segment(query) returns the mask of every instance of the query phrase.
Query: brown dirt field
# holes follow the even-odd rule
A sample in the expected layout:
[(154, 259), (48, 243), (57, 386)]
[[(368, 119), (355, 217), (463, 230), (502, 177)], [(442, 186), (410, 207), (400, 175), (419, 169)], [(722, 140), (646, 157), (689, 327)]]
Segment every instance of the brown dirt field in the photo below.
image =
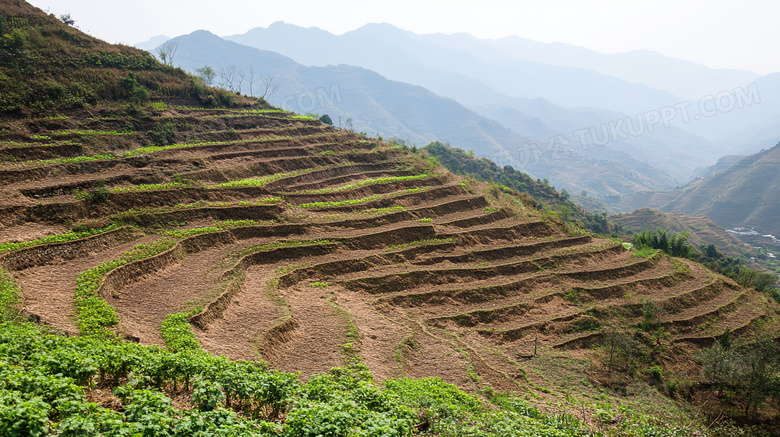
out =
[(68, 232), (69, 228), (61, 224), (47, 224), (31, 222), (13, 226), (0, 226), (0, 242), (28, 241), (35, 240), (48, 236), (55, 235)]
[(46, 323), (71, 334), (76, 334), (78, 331), (74, 322), (75, 310), (74, 296), (77, 278), (79, 274), (96, 266), (103, 262), (112, 260), (120, 257), (122, 253), (130, 249), (137, 244), (148, 243), (159, 238), (158, 236), (150, 235), (103, 251), (58, 264), (41, 266), (28, 269), (15, 273), (16, 281), (23, 296), (23, 306), (26, 312), (40, 316), (42, 323)]
[(194, 304), (187, 304), (218, 292), (216, 280), (222, 272), (216, 268), (215, 262), (224, 258), (233, 247), (218, 247), (193, 254), (188, 254), (179, 264), (171, 266), (152, 276), (143, 279), (112, 293), (113, 297), (106, 299), (109, 304), (116, 308), (120, 318), (118, 330), (139, 338), (142, 343), (164, 345), (160, 332), (160, 326), (167, 314), (177, 313), (188, 310)]
[(259, 358), (255, 349), (258, 337), (285, 313), (282, 309), (268, 298), (267, 291), (267, 282), (273, 275), (273, 267), (251, 267), (246, 273), (246, 278), (242, 284), (240, 292), (233, 297), (231, 304), (225, 311), (222, 316), (211, 323), (205, 331), (194, 329), (197, 338), (204, 349), (216, 355), (223, 355), (231, 359), (250, 360), (255, 360)]
[(316, 288), (301, 284), (281, 294), (288, 302), (291, 313), (298, 325), (292, 332), (291, 339), (274, 347), (262, 357), (282, 371), (299, 372), (305, 378), (343, 364), (341, 345), (349, 342), (349, 317), (338, 311), (329, 301), (330, 291), (325, 288)]

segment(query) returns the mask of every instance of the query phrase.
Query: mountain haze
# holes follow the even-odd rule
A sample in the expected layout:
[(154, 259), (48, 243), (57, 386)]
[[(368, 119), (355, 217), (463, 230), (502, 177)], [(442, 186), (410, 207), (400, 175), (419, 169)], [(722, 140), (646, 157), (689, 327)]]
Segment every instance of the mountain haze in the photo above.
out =
[(355, 130), (397, 138), (420, 145), (436, 140), (446, 141), (465, 149), (471, 149), (483, 156), (498, 153), (515, 145), (522, 145), (533, 141), (465, 108), (453, 100), (438, 96), (421, 87), (389, 80), (370, 70), (344, 65), (320, 67), (307, 67), (277, 53), (256, 49), (225, 40), (205, 31), (199, 31), (172, 39), (178, 46), (176, 63), (190, 72), (207, 64), (217, 70), (234, 64), (245, 70), (252, 64), (257, 70), (255, 82), (256, 87), (261, 77), (273, 77), (280, 89), (268, 100), (285, 108), (301, 113), (326, 113), (338, 124), (339, 117), (343, 125), (347, 118), (351, 118)]
[[(512, 54), (508, 48), (496, 47), (496, 41), (480, 40), (466, 34), (444, 35), (418, 35), (387, 24), (370, 24), (342, 35), (334, 35), (318, 28), (305, 28), (278, 22), (266, 28), (255, 28), (244, 34), (225, 37), (240, 43), (285, 54), (305, 65), (350, 64), (372, 69), (389, 78), (423, 86), (440, 95), (450, 97), (485, 116), (496, 120), (520, 134), (546, 143), (561, 135), (571, 144), (579, 146), (579, 139), (574, 133), (581, 129), (593, 129), (593, 135), (615, 137), (607, 127), (628, 117), (678, 103), (684, 99), (639, 83), (633, 83), (586, 68), (545, 64), (535, 57), (522, 58), (522, 50)], [(675, 181), (673, 186), (686, 182), (697, 168), (712, 164), (728, 150), (722, 151), (711, 141), (683, 130), (685, 124), (643, 133), (625, 140), (618, 137), (609, 147), (660, 169)], [(679, 74), (689, 74), (715, 71), (698, 65), (693, 70), (680, 67), (673, 70)], [(571, 50), (588, 54), (579, 56), (598, 64), (600, 57), (594, 52), (567, 46)], [(669, 58), (669, 64), (691, 65)], [(634, 61), (628, 58), (623, 65), (634, 65)], [(753, 78), (755, 73), (743, 76)]]
[[(300, 113), (327, 113), (337, 125), (351, 118), (354, 130), (400, 139), (410, 144), (424, 145), (431, 141), (441, 141), (492, 159), (498, 163), (527, 171), (538, 178), (546, 178), (559, 187), (578, 193), (584, 189), (591, 193), (604, 195), (642, 190), (662, 190), (672, 188), (680, 182), (666, 173), (616, 150), (599, 148), (583, 153), (581, 148), (570, 148), (563, 153), (546, 149), (546, 140), (530, 138), (464, 107), (454, 100), (439, 96), (421, 87), (387, 79), (370, 70), (345, 65), (318, 67), (307, 67), (277, 53), (253, 48), (222, 39), (206, 31), (199, 31), (172, 39), (179, 44), (175, 63), (190, 71), (208, 64), (217, 70), (232, 65), (245, 69), (252, 64), (257, 69), (254, 93), (258, 93), (257, 84), (260, 77), (274, 77), (281, 89), (269, 99), (272, 103)], [(594, 162), (600, 162), (599, 171), (593, 172)], [(536, 153), (533, 163), (528, 160), (531, 153)], [(577, 175), (584, 175), (583, 180), (572, 180)], [(243, 92), (248, 93), (246, 79)]]

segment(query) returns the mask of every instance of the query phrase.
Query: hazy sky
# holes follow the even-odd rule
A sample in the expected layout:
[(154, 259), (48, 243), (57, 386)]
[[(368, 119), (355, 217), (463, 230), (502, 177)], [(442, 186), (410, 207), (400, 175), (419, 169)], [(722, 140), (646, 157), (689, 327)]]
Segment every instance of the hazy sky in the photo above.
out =
[(386, 22), (416, 33), (444, 33), (467, 32), (481, 38), (497, 38), (513, 35), (544, 42), (562, 42), (608, 53), (644, 49), (718, 68), (747, 69), (763, 74), (780, 71), (780, 26), (776, 23), (780, 15), (780, 0), (660, 0), (648, 1), (628, 0), (510, 0), (506, 1), (490, 0), (473, 1), (461, 0), (216, 0), (28, 0), (33, 5), (58, 15), (69, 11), (80, 30), (114, 43), (137, 44), (161, 33), (173, 37), (203, 28), (221, 36), (242, 33), (254, 27), (266, 27), (277, 20), (305, 27), (315, 26), (338, 34), (355, 29), (369, 22)]

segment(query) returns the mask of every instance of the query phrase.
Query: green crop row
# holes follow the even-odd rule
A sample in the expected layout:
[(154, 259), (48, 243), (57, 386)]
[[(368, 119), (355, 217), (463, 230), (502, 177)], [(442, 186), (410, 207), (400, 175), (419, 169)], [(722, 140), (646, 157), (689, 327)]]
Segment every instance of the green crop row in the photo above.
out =
[(342, 191), (367, 185), (398, 181), (415, 180), (431, 177), (427, 174), (420, 174), (422, 175), (410, 176), (388, 177), (369, 179), (345, 185), (338, 187), (313, 190), (300, 191), (301, 194), (319, 194)]
[(44, 244), (53, 243), (59, 243), (72, 241), (94, 235), (112, 230), (116, 228), (116, 225), (112, 224), (104, 228), (87, 230), (79, 232), (71, 231), (66, 233), (49, 236), (34, 240), (23, 242), (9, 242), (0, 244), (0, 253), (3, 253), (27, 247)]
[(161, 234), (171, 236), (178, 238), (186, 238), (191, 236), (203, 234), (207, 233), (218, 232), (223, 230), (223, 228), (216, 226), (208, 226), (210, 227), (193, 228), (189, 229), (177, 230), (165, 231)]
[(424, 191), (428, 189), (428, 187), (417, 187), (395, 192), (375, 195), (357, 199), (350, 199), (342, 201), (329, 201), (306, 203), (297, 206), (301, 208), (312, 208), (335, 207), (359, 204), (365, 203), (385, 198), (393, 197), (405, 194)]
[(374, 195), (368, 197), (357, 199), (352, 199), (341, 201), (330, 201), (307, 203), (299, 205), (299, 207), (304, 208), (310, 208), (333, 207), (344, 206), (365, 203), (380, 199), (383, 195)]
[(184, 143), (180, 143), (163, 146), (148, 146), (138, 148), (124, 152), (123, 156), (127, 157), (136, 156), (141, 154), (173, 149), (209, 146), (227, 145), (249, 143), (258, 143), (262, 142), (286, 140), (293, 139), (289, 136), (274, 136), (276, 137), (258, 138), (244, 140), (222, 141)]
[(52, 132), (52, 135), (66, 135), (70, 134), (87, 135), (103, 135), (114, 136), (131, 135), (134, 133), (132, 132), (104, 131), (83, 130), (66, 130), (62, 131), (58, 131)]
[[(356, 356), (355, 363), (312, 376), (303, 384), (295, 374), (270, 370), (261, 362), (232, 361), (197, 350), (174, 352), (133, 343), (117, 343), (48, 334), (31, 324), (2, 323), (0, 327), (0, 435), (17, 436), (202, 436), (355, 437), (464, 436), (507, 437), (532, 436), (565, 437), (597, 435), (677, 436), (691, 430), (665, 428), (651, 417), (636, 415), (628, 407), (620, 409), (621, 420), (601, 433), (595, 433), (568, 413), (545, 415), (522, 399), (506, 395), (491, 395), (489, 405), (438, 378), (408, 379), (388, 379), (382, 385), (374, 383), (372, 375)], [(110, 409), (88, 401), (87, 393), (96, 386), (113, 391), (117, 404)], [(170, 397), (174, 394), (188, 409), (177, 408)]]
[(262, 223), (247, 219), (248, 220), (227, 220), (221, 221), (217, 220), (213, 226), (180, 230), (165, 231), (163, 234), (179, 238), (183, 238), (206, 233), (217, 232), (228, 229), (247, 226), (272, 225), (275, 221), (262, 222)]
[(184, 183), (178, 182), (166, 182), (168, 183), (148, 184), (126, 187), (116, 187), (111, 189), (112, 192), (141, 191), (160, 190), (176, 189), (179, 188), (183, 188), (191, 186), (191, 184)]
[(226, 188), (249, 187), (261, 187), (266, 184), (285, 178), (292, 177), (328, 168), (325, 165), (320, 167), (317, 167), (269, 175), (260, 177), (250, 178), (211, 185), (214, 188)]
[(394, 207), (378, 208), (371, 209), (360, 211), (361, 214), (382, 214), (392, 212), (402, 211), (406, 211), (408, 209), (402, 206), (401, 206), (392, 206)]
[(32, 161), (27, 161), (28, 164), (46, 165), (53, 164), (74, 163), (95, 161), (104, 160), (109, 160), (117, 158), (115, 155), (109, 152), (99, 154), (90, 156), (81, 156), (69, 158), (60, 158), (48, 160)]
[(187, 320), (191, 315), (199, 313), (201, 309), (200, 308), (188, 313), (179, 313), (167, 315), (161, 326), (161, 334), (165, 342), (166, 348), (172, 352), (195, 351), (200, 350), (200, 345), (192, 331), (191, 326)]
[(326, 239), (320, 239), (316, 240), (301, 240), (285, 241), (266, 244), (261, 245), (251, 246), (238, 254), (241, 257), (254, 253), (275, 249), (284, 247), (288, 247), (308, 245), (322, 245), (331, 243), (331, 241)]
[(443, 239), (433, 239), (419, 240), (408, 243), (397, 245), (389, 246), (384, 250), (390, 251), (408, 248), (409, 247), (421, 245), (430, 245), (448, 243), (453, 243), (455, 239), (451, 238), (447, 238)]
[(295, 120), (299, 120), (316, 121), (319, 119), (311, 117), (304, 115), (293, 115), (291, 116), (285, 117), (286, 119)]

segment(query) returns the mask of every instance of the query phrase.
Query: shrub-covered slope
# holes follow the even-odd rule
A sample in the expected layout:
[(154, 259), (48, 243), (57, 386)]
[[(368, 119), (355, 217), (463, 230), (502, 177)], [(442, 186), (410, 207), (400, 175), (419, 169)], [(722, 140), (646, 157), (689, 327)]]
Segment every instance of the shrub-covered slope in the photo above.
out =
[(621, 214), (610, 216), (609, 219), (629, 231), (636, 233), (648, 229), (667, 229), (674, 233), (686, 232), (690, 234), (689, 240), (697, 249), (703, 245), (713, 244), (725, 254), (732, 257), (739, 257), (752, 252), (752, 248), (724, 230), (705, 216), (690, 216), (679, 213), (667, 213), (659, 210), (648, 208), (644, 208), (629, 214)]

